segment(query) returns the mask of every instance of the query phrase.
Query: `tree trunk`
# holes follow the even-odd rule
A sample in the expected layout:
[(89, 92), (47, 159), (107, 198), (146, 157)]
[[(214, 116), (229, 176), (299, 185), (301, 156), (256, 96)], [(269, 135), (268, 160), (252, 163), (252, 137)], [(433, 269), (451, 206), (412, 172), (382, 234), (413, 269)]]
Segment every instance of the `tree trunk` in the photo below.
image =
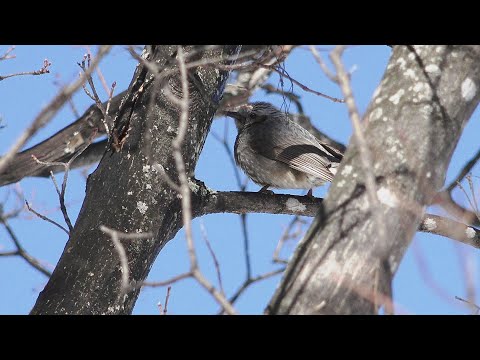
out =
[[(169, 187), (153, 169), (150, 159), (162, 165), (171, 179), (177, 182), (178, 176), (172, 154), (171, 144), (178, 127), (180, 111), (164, 94), (162, 87), (166, 84), (172, 94), (181, 96), (181, 86), (177, 70), (171, 77), (164, 74), (178, 68), (176, 61), (177, 46), (147, 46), (143, 56), (159, 66), (160, 72), (154, 79), (151, 72), (142, 64), (138, 65), (131, 84), (116, 119), (114, 130), (120, 139), (121, 150), (117, 152), (111, 143), (95, 171), (88, 178), (85, 198), (77, 221), (62, 255), (45, 289), (41, 292), (31, 314), (131, 314), (139, 292), (138, 288), (121, 297), (121, 269), (119, 257), (110, 238), (99, 230), (100, 224), (125, 233), (152, 233), (153, 237), (147, 239), (123, 240), (128, 260), (131, 283), (144, 281), (161, 248), (173, 238), (182, 225), (181, 207), (177, 192)], [(183, 147), (183, 155), (188, 175), (192, 176), (228, 77), (228, 72), (205, 66), (189, 70), (190, 102), (188, 132)], [(224, 46), (216, 50), (201, 51), (191, 46), (183, 46), (185, 53), (194, 60), (232, 56), (238, 52), (239, 46)]]
[(395, 46), (394, 50), (382, 82), (375, 93), (364, 119), (364, 133), (372, 155), (372, 167), (376, 180), (376, 193), (381, 205), (382, 219), (386, 232), (385, 238), (379, 239), (377, 224), (368, 200), (358, 146), (352, 138), (345, 157), (319, 213), (293, 256), (278, 288), (266, 310), (267, 314), (375, 314), (380, 305), (388, 303), (390, 292), (392, 278), (422, 218), (426, 207), (443, 184), (450, 159), (465, 125), (479, 102), (480, 70), (480, 46)]

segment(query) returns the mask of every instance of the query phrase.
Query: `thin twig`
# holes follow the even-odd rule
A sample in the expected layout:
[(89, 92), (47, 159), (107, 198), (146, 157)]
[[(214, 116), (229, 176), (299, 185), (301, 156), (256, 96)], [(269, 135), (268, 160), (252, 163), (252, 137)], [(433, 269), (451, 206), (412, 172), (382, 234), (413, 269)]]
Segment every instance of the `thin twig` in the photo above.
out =
[(218, 283), (221, 293), (225, 295), (225, 294), (223, 286), (219, 262), (208, 239), (208, 238), (205, 226), (204, 225), (202, 221), (200, 224), (200, 228), (203, 240), (204, 240), (208, 249), (213, 260), (216, 271)]
[(9, 74), (10, 75), (3, 75), (5, 76), (0, 75), (0, 81), (5, 80), (5, 79), (17, 76), (32, 75), (42, 75), (48, 73), (50, 73), (49, 66), (50, 68), (51, 64), (48, 60), (49, 59), (45, 59), (43, 63), (43, 65), (41, 69), (33, 71), (22, 72)]
[[(225, 122), (224, 135), (221, 139), (217, 134), (213, 133), (214, 138), (222, 144), (233, 167), (237, 185), (241, 191), (245, 191), (246, 189), (247, 182), (242, 183), (240, 176), (240, 173), (237, 166), (236, 167), (234, 156), (229, 145), (227, 141), (228, 135), (228, 124), (229, 123)], [(251, 278), (252, 271), (251, 266), (250, 256), (248, 231), (247, 226), (247, 214), (245, 213), (240, 215), (241, 226), (243, 238), (244, 256), (246, 271), (246, 282)]]
[(193, 275), (190, 271), (175, 276), (167, 280), (163, 281), (146, 281), (140, 282), (134, 286), (134, 288), (145, 287), (163, 287), (178, 282), (178, 281), (193, 277)]
[[(285, 267), (283, 267), (276, 270), (271, 271), (251, 278), (245, 281), (229, 299), (228, 301), (232, 304), (234, 304), (243, 293), (244, 292), (253, 284), (266, 279), (270, 278), (274, 276), (282, 273), (285, 269)], [(219, 314), (224, 314), (224, 309), (220, 310)]]
[(3, 253), (10, 256), (16, 255), (21, 257), (28, 263), (33, 267), (48, 277), (51, 277), (51, 272), (42, 266), (39, 261), (28, 253), (23, 247), (7, 221), (3, 216), (3, 214), (0, 214), (0, 223), (2, 223), (14, 244), (17, 250), (13, 252)]
[(473, 209), (479, 218), (480, 218), (478, 205), (477, 201), (473, 184), (472, 177), (471, 175), (467, 175), (466, 178), (469, 185), (470, 193), (471, 191), (472, 201), (474, 206)]
[(301, 228), (293, 234), (291, 232), (292, 228), (297, 224), (306, 223), (297, 215), (295, 215), (288, 225), (278, 242), (276, 247), (272, 256), (272, 260), (274, 263), (287, 264), (288, 261), (280, 258), (280, 252), (283, 248), (284, 245), (287, 240), (293, 239), (297, 237), (302, 233)]
[[(106, 130), (107, 136), (110, 136), (109, 126), (108, 124), (112, 123), (111, 119), (108, 113), (99, 97), (95, 87), (95, 85), (92, 77), (90, 73), (87, 77), (87, 81), (93, 93), (93, 96), (86, 88), (86, 84), (82, 85), (85, 92), (96, 104), (98, 108), (102, 113), (103, 117), (102, 121)], [(82, 62), (78, 64), (85, 74), (87, 70), (91, 65), (91, 57), (89, 52), (84, 58)], [(111, 97), (113, 90), (114, 86), (112, 84), (112, 93), (107, 89), (107, 93), (109, 92), (109, 102), (111, 101)], [(107, 108), (108, 110), (109, 105), (108, 103)]]
[(14, 58), (17, 56), (15, 55), (10, 55), (10, 54), (15, 48), (15, 46), (10, 46), (12, 47), (8, 48), (2, 56), (0, 56), (0, 61), (1, 61)]
[[(474, 203), (471, 199), (464, 187), (460, 184), (462, 183), (458, 183), (458, 186), (462, 191), (465, 195), (474, 213), (478, 220), (480, 220), (480, 215)], [(473, 193), (473, 197), (475, 197), (474, 195)]]
[(456, 296), (455, 295), (455, 299), (456, 299), (465, 303), (469, 305), (468, 306), (474, 309), (475, 310), (474, 315), (479, 315), (480, 311), (480, 306), (479, 306), (472, 302), (468, 300), (466, 300), (460, 297)]
[(174, 190), (180, 193), (181, 192), (180, 188), (169, 176), (162, 165), (158, 163), (154, 163), (153, 166), (153, 167), (159, 174), (162, 178), (167, 184), (170, 187)]
[[(68, 104), (74, 115), (77, 119), (81, 116), (76, 107), (74, 102), (72, 98), (71, 97), (68, 101)], [(58, 78), (54, 80), (53, 83), (55, 85), (60, 89), (63, 87), (61, 86), (65, 86)]]
[[(167, 291), (165, 299), (165, 303), (163, 311), (163, 315), (167, 315), (167, 311), (168, 303), (170, 296), (171, 287), (170, 285), (167, 289)], [(160, 306), (161, 308), (161, 303)]]
[(301, 104), (300, 100), (300, 96), (297, 95), (292, 92), (276, 88), (271, 84), (264, 84), (259, 87), (262, 89), (268, 94), (272, 94), (270, 93), (282, 95), (285, 99), (286, 98), (295, 103), (298, 113), (302, 114), (304, 113), (302, 104)]
[(200, 285), (204, 287), (225, 310), (225, 312), (232, 315), (237, 313), (236, 311), (223, 294), (216, 289), (203, 275), (199, 269), (193, 240), (191, 224), (192, 217), (191, 200), (191, 192), (188, 183), (188, 179), (182, 153), (182, 147), (188, 128), (189, 106), (190, 101), (189, 97), (188, 76), (183, 49), (179, 46), (177, 52), (177, 56), (182, 88), (182, 98), (178, 99), (170, 90), (164, 92), (171, 102), (180, 107), (180, 116), (177, 135), (172, 142), (172, 151), (177, 172), (179, 177), (182, 212), (182, 220), (184, 227), (190, 266), (190, 272)]
[[(97, 66), (96, 71), (97, 75), (100, 80), (103, 87), (107, 95), (111, 98), (112, 94), (112, 91), (108, 86), (104, 76), (99, 66), (98, 68)], [(90, 57), (93, 57), (91, 50), (89, 45), (86, 45), (85, 47)], [(108, 106), (107, 108), (107, 114), (108, 112)]]
[(120, 239), (128, 240), (147, 239), (152, 237), (154, 235), (151, 233), (133, 233), (129, 234), (112, 229), (107, 227), (103, 225), (100, 225), (99, 229), (106, 234), (109, 235), (113, 243), (119, 257), (121, 268), (122, 277), (121, 278), (121, 290), (119, 296), (120, 297), (126, 294), (131, 288), (129, 283), (130, 273), (126, 251)]
[(333, 82), (338, 82), (338, 78), (330, 70), (326, 64), (321, 57), (316, 48), (312, 45), (310, 45), (309, 48), (315, 59), (326, 76)]
[(359, 148), (360, 159), (364, 174), (369, 201), (370, 208), (374, 214), (378, 230), (379, 241), (384, 240), (386, 232), (384, 224), (382, 220), (382, 210), (376, 192), (376, 185), (374, 173), (372, 172), (373, 166), (372, 157), (366, 140), (363, 131), (358, 109), (353, 96), (349, 76), (344, 67), (341, 57), (345, 49), (345, 46), (337, 46), (330, 54), (331, 60), (336, 70), (337, 74), (338, 83), (344, 96), (354, 130), (354, 134), (356, 142)]
[(95, 128), (87, 141), (78, 148), (77, 151), (70, 159), (67, 163), (57, 162), (45, 162), (40, 160), (32, 154), (32, 158), (38, 163), (47, 166), (62, 166), (65, 168), (63, 180), (60, 190), (54, 175), (52, 171), (50, 171), (51, 177), (58, 195), (61, 209), (63, 215), (66, 223), (69, 229), (69, 233), (73, 231), (73, 226), (69, 217), (65, 203), (65, 195), (67, 184), (70, 167), (77, 157), (81, 155), (85, 150), (92, 142), (95, 138), (97, 133), (97, 129)]
[(25, 198), (25, 202), (27, 209), (41, 219), (53, 224), (63, 230), (69, 237), (70, 233), (65, 227), (64, 227), (55, 221), (51, 219), (46, 216), (39, 213), (32, 208), (31, 207), (26, 199)]
[(267, 68), (276, 72), (281, 76), (287, 78), (295, 84), (299, 86), (302, 90), (312, 93), (318, 96), (326, 98), (334, 102), (338, 102), (343, 103), (346, 101), (344, 99), (340, 99), (333, 97), (312, 89), (301, 83), (297, 80), (293, 78), (282, 69), (283, 70), (279, 70), (277, 67), (270, 65), (265, 65), (261, 64), (260, 66)]
[(450, 184), (446, 189), (446, 191), (451, 192), (457, 185), (460, 182), (465, 178), (465, 176), (469, 174), (472, 169), (480, 159), (480, 148), (475, 155), (466, 163), (457, 176)]

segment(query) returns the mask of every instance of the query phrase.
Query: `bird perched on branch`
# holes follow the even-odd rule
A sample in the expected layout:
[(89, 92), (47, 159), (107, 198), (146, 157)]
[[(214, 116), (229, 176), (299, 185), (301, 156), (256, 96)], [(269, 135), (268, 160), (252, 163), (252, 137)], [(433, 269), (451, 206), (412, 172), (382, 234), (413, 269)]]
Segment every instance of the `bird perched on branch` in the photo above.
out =
[(263, 102), (256, 102), (240, 106), (233, 111), (226, 111), (226, 115), (235, 119), (238, 133), (235, 143), (234, 152), (236, 162), (254, 182), (263, 187), (260, 191), (266, 191), (269, 187), (285, 189), (301, 188), (309, 190), (308, 194), (312, 195), (312, 188), (332, 181), (343, 155), (341, 152), (326, 144), (321, 142), (313, 135), (301, 126), (289, 119), (287, 115), (269, 103)]

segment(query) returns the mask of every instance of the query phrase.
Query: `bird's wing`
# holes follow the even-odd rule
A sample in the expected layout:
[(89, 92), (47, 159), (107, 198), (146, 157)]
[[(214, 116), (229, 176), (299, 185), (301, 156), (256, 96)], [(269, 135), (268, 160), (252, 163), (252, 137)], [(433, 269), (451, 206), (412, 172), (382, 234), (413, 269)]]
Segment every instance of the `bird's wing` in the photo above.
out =
[(332, 163), (338, 163), (341, 159), (341, 154), (330, 147), (319, 143), (312, 135), (302, 128), (308, 135), (297, 129), (302, 132), (304, 136), (295, 136), (295, 133), (289, 132), (279, 132), (274, 130), (275, 124), (271, 127), (259, 128), (252, 140), (251, 145), (254, 151), (270, 159), (280, 161), (297, 170), (328, 181), (333, 181), (333, 175), (329, 168)]

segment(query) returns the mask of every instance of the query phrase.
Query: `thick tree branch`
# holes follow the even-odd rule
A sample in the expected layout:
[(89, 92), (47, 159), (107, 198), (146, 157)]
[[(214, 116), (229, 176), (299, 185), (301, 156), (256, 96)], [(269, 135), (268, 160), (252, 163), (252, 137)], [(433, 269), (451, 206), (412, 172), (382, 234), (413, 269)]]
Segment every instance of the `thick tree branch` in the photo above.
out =
[[(197, 181), (195, 186), (192, 187), (192, 198), (193, 218), (200, 217), (207, 214), (226, 213), (244, 214), (249, 213), (260, 213), (294, 215), (314, 217), (319, 213), (323, 199), (305, 196), (278, 194), (268, 194), (257, 192), (231, 191), (233, 192), (215, 191), (210, 189), (201, 182)], [(423, 216), (417, 231), (430, 233), (449, 238), (480, 249), (480, 230), (451, 219), (428, 213)]]
[[(171, 147), (172, 139), (176, 136), (180, 111), (167, 97), (161, 87), (152, 86), (155, 78), (163, 76), (163, 70), (171, 75), (164, 77), (163, 85), (175, 96), (181, 96), (181, 84), (178, 73), (170, 73), (177, 63), (177, 46), (146, 46), (142, 57), (156, 64), (161, 72), (153, 75), (145, 65), (138, 65), (122, 105), (118, 111), (112, 132), (122, 137), (121, 146), (108, 148), (97, 168), (88, 178), (85, 199), (70, 238), (49, 282), (41, 293), (31, 313), (38, 314), (130, 314), (140, 291), (136, 287), (124, 296), (118, 296), (121, 291), (122, 268), (113, 244), (99, 229), (100, 224), (125, 233), (152, 233), (154, 238), (123, 244), (128, 261), (130, 284), (143, 283), (160, 250), (177, 232), (182, 225), (181, 202), (176, 191), (172, 190), (149, 162), (145, 149), (149, 147), (153, 159), (163, 166), (170, 179), (178, 179)], [(190, 103), (188, 124), (184, 143), (181, 148), (187, 174), (193, 173), (228, 77), (228, 72), (208, 67), (191, 68), (189, 74), (199, 81), (189, 83)], [(197, 53), (197, 59), (226, 58), (234, 55), (240, 50), (238, 46), (231, 45)], [(193, 50), (194, 46), (183, 46), (186, 56)], [(147, 131), (151, 137), (148, 146), (144, 143)], [(212, 101), (204, 102), (205, 96)]]
[(385, 74), (365, 115), (365, 136), (373, 156), (372, 162), (378, 197), (383, 211), (387, 235), (383, 241), (372, 241), (377, 233), (372, 211), (367, 211), (366, 202), (365, 179), (360, 168), (358, 143), (351, 141), (328, 195), (305, 237), (299, 245), (267, 310), (268, 314), (373, 314), (378, 310), (377, 305), (359, 293), (360, 289), (376, 294), (388, 294), (392, 279), (413, 235), (421, 224), (425, 209), (443, 184), (450, 159), (464, 127), (480, 100), (480, 46), (395, 46)]

